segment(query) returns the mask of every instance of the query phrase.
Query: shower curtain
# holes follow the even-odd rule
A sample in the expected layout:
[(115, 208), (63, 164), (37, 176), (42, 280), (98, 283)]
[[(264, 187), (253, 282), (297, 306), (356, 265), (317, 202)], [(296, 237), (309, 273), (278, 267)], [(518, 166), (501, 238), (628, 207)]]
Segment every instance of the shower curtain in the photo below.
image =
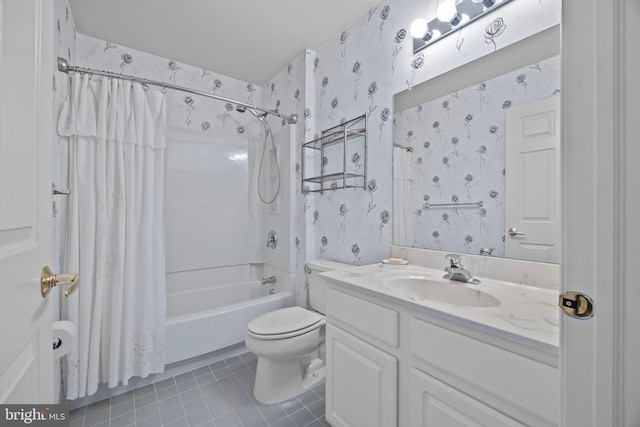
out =
[(63, 302), (64, 316), (78, 326), (78, 337), (75, 347), (68, 354), (64, 373), (68, 400), (94, 394), (100, 382), (114, 387), (134, 376), (144, 377), (164, 370), (165, 262), (163, 217), (165, 126), (165, 96), (160, 91), (146, 90), (139, 84), (117, 79), (100, 79), (86, 75), (72, 74), (69, 96), (63, 105), (58, 125), (58, 134), (69, 137), (69, 195), (67, 233), (64, 254), (64, 271), (80, 272), (79, 290)]
[(411, 209), (411, 205), (413, 205), (417, 199), (413, 193), (413, 189), (417, 179), (416, 167), (413, 162), (413, 153), (403, 148), (394, 147), (393, 168), (393, 186), (394, 196), (393, 201), (395, 216), (393, 227), (394, 245), (414, 247), (415, 234), (414, 215), (415, 209)]

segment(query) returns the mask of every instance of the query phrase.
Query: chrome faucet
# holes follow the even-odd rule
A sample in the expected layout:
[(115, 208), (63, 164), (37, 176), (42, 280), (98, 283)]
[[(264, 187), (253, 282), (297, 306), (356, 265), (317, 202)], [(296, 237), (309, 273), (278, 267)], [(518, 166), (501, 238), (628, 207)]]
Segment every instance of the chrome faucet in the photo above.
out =
[(262, 285), (271, 284), (275, 284), (276, 282), (276, 277), (274, 276), (269, 276), (271, 277), (266, 277), (262, 279)]
[(444, 269), (447, 273), (443, 277), (443, 278), (462, 282), (472, 284), (479, 284), (480, 280), (473, 278), (471, 272), (463, 267), (460, 255), (456, 254), (449, 254), (444, 257), (451, 264)]
[(479, 252), (480, 255), (485, 256), (492, 256), (492, 252), (494, 251), (494, 248), (481, 248)]

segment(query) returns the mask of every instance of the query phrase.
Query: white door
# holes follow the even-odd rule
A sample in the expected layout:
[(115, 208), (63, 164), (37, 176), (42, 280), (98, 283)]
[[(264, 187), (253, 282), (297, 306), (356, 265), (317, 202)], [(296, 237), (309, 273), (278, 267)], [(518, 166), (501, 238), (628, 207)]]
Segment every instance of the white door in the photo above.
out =
[(505, 223), (505, 257), (542, 262), (559, 263), (560, 253), (559, 247), (560, 235), (560, 157), (560, 95), (555, 95), (528, 104), (515, 107), (507, 111), (506, 120), (506, 168)]
[(594, 299), (594, 316), (586, 321), (561, 315), (562, 427), (635, 427), (640, 426), (640, 310), (636, 309), (640, 298), (640, 273), (640, 166), (640, 118), (640, 51), (639, 0), (563, 0), (562, 22), (563, 52), (562, 104), (563, 108), (562, 224), (561, 291), (581, 291)]
[(0, 403), (20, 403), (24, 404), (53, 403), (52, 317), (49, 300), (42, 297), (40, 289), (40, 273), (43, 266), (50, 263), (52, 250), (51, 150), (52, 146), (52, 76), (53, 2), (49, 0), (0, 0), (0, 327), (2, 339), (0, 346)]

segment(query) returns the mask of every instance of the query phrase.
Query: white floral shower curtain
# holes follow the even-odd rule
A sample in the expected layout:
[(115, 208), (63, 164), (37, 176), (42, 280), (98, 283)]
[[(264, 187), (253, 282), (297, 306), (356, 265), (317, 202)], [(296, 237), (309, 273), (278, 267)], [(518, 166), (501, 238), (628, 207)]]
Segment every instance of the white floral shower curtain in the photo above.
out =
[(64, 271), (79, 271), (81, 283), (79, 289), (63, 303), (66, 317), (78, 326), (77, 346), (67, 356), (66, 377), (67, 399), (75, 399), (95, 393), (100, 382), (114, 387), (134, 376), (142, 377), (164, 370), (165, 262), (163, 216), (165, 97), (160, 91), (146, 90), (139, 84), (117, 79), (100, 79), (86, 75), (72, 74), (70, 94), (62, 109), (58, 127), (59, 134), (69, 137), (69, 177), (71, 193), (69, 197), (67, 235), (65, 246)]

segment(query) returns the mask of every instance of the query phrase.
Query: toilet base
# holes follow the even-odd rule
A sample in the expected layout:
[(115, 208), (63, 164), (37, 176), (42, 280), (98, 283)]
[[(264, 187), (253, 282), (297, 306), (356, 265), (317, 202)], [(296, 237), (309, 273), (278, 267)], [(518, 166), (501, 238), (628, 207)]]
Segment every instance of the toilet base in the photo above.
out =
[(272, 404), (285, 401), (299, 395), (312, 388), (323, 381), (325, 377), (325, 373), (324, 362), (317, 358), (313, 360), (305, 370), (299, 360), (294, 360), (282, 361), (259, 357), (256, 377), (254, 389), (254, 395), (257, 400), (264, 404)]

